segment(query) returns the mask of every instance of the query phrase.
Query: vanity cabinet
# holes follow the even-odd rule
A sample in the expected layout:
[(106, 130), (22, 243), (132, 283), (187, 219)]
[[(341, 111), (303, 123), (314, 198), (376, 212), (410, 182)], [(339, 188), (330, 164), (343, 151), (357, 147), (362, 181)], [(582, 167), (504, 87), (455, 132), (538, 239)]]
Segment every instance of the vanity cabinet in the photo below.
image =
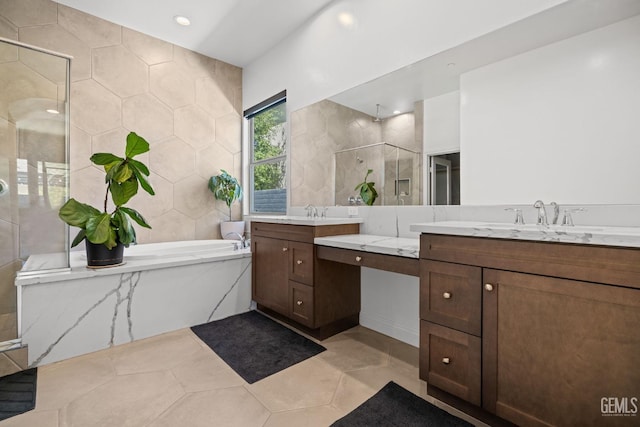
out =
[(640, 368), (638, 364), (640, 349), (640, 249), (424, 234), (421, 238), (421, 318), (420, 375), (427, 383), (430, 394), (474, 415), (492, 422), (495, 416), (521, 426), (587, 426), (632, 425), (638, 416), (604, 416), (602, 399), (616, 398), (618, 402), (627, 401), (626, 411), (635, 410), (629, 399), (640, 396)]
[(315, 237), (359, 233), (359, 224), (327, 225), (312, 226), (259, 222), (253, 222), (251, 226), (252, 270), (252, 296), (261, 311), (293, 324), (313, 336), (322, 339), (358, 324), (360, 307), (360, 271), (358, 267), (333, 262), (317, 258), (313, 242)]

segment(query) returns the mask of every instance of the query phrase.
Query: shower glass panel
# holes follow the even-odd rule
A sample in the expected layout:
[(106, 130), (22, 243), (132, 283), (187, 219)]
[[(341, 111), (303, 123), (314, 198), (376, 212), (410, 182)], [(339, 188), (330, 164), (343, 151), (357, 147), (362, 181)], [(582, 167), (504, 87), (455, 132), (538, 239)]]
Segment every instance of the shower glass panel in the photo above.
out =
[(16, 289), (14, 282), (17, 273), (56, 270), (68, 268), (68, 228), (57, 216), (58, 208), (68, 199), (68, 124), (69, 58), (0, 38), (0, 351), (19, 346), (19, 324)]
[(420, 154), (407, 149), (383, 142), (339, 151), (335, 153), (335, 205), (347, 205), (360, 202), (355, 187), (363, 181), (368, 169), (373, 171), (367, 178), (367, 182), (374, 182), (379, 197), (373, 205), (417, 205), (421, 204), (419, 186), (421, 177)]

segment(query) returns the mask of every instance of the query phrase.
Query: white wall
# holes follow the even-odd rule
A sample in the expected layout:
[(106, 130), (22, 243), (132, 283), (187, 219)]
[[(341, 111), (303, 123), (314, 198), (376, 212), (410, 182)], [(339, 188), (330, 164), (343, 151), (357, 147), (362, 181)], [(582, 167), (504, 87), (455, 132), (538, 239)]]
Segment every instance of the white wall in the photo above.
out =
[[(271, 50), (243, 70), (243, 105), (246, 109), (283, 90), (287, 90), (288, 110), (293, 111), (462, 43), (563, 2), (567, 0), (406, 0), (335, 0), (315, 17)], [(354, 18), (351, 25), (341, 25), (338, 18), (341, 13), (349, 13)]]
[(562, 204), (578, 204), (587, 200), (601, 204), (619, 204), (640, 203), (640, 192), (636, 189), (640, 178), (640, 123), (637, 118), (640, 107), (640, 15), (615, 24), (498, 62), (461, 76), (461, 196), (463, 204), (530, 204), (540, 197), (546, 202), (554, 200)]
[(445, 94), (424, 100), (424, 127), (423, 150), (424, 154), (443, 154), (460, 151), (460, 136), (459, 132), (460, 128), (460, 91), (454, 91)]

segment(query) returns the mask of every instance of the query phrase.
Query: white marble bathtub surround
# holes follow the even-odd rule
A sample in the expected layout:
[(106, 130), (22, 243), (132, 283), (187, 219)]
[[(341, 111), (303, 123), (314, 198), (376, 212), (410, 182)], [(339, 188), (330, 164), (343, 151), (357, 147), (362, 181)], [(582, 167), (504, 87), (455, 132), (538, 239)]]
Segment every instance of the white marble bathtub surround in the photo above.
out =
[(168, 267), (157, 266), (167, 261), (167, 256), (155, 258), (156, 269), (131, 268), (137, 263), (149, 263), (150, 259), (133, 260), (121, 267), (88, 271), (89, 278), (81, 268), (67, 273), (68, 280), (61, 280), (62, 273), (55, 275), (57, 281), (46, 282), (46, 277), (18, 279), (16, 283), (22, 298), (22, 340), (29, 348), (29, 365), (34, 366), (49, 363), (163, 333), (248, 311), (251, 305), (251, 254), (247, 249), (226, 258), (208, 260), (195, 257), (187, 262), (182, 256)]

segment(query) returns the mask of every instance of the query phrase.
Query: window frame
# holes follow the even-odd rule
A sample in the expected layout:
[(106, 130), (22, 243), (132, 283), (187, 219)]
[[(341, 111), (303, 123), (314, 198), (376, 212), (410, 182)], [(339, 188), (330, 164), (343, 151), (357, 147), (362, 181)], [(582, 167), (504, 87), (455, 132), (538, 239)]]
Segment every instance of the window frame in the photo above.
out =
[[(286, 214), (288, 199), (288, 179), (289, 169), (287, 160), (290, 148), (287, 127), (285, 126), (286, 149), (283, 154), (255, 161), (254, 144), (254, 133), (253, 118), (257, 115), (270, 109), (286, 103), (286, 89), (251, 108), (245, 110), (243, 115), (248, 124), (248, 159), (247, 163), (248, 169), (249, 191), (249, 215), (279, 215)], [(286, 194), (284, 211), (275, 211), (271, 212), (265, 211), (255, 211), (254, 197), (255, 191), (255, 167), (263, 165), (276, 164), (280, 162), (284, 163), (285, 167), (284, 186)], [(288, 115), (285, 106), (285, 115), (288, 122)]]

